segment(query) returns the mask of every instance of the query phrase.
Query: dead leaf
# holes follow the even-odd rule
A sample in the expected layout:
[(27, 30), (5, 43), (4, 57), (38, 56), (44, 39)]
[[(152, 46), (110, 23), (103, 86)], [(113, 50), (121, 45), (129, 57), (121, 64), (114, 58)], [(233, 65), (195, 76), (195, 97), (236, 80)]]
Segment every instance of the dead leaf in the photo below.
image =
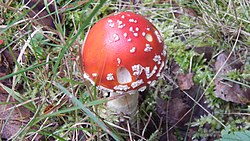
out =
[(185, 74), (178, 74), (177, 77), (177, 82), (181, 90), (188, 90), (189, 89), (194, 85), (193, 80), (193, 73), (189, 73)]
[(218, 74), (217, 78), (214, 81), (216, 86), (215, 87), (215, 95), (220, 98), (226, 101), (232, 101), (230, 102), (245, 104), (250, 102), (250, 97), (249, 88), (244, 90), (242, 89), (238, 83), (236, 83), (229, 81), (223, 79), (229, 72), (236, 69), (240, 69), (243, 65), (242, 66), (242, 62), (237, 62), (237, 59), (233, 56), (230, 57), (228, 61), (222, 69), (221, 68), (222, 66), (226, 60), (228, 56), (226, 53), (221, 53), (217, 58), (215, 64), (215, 69), (217, 73), (220, 69), (222, 70), (218, 73)]
[(210, 46), (204, 46), (200, 47), (195, 47), (194, 50), (196, 52), (199, 54), (203, 54), (203, 58), (205, 58), (207, 63), (209, 61), (210, 61), (213, 56), (212, 57), (214, 50), (214, 48)]
[[(168, 110), (169, 108), (169, 113), (168, 115), (171, 120), (169, 120), (169, 124), (172, 125), (173, 125), (179, 121), (181, 119), (181, 121), (176, 125), (179, 126), (185, 125), (185, 123), (189, 120), (190, 114), (189, 112), (185, 117), (185, 115), (190, 108), (188, 104), (184, 103), (182, 99), (180, 98), (172, 98), (174, 99), (170, 99), (172, 100), (169, 102), (173, 104), (169, 104)], [(183, 117), (184, 115), (184, 117), (182, 120), (181, 118)]]
[[(3, 130), (0, 134), (1, 138), (9, 139), (18, 132), (21, 128), (21, 126), (24, 126), (27, 122), (27, 118), (29, 118), (31, 113), (25, 107), (21, 106), (17, 108), (11, 109), (15, 105), (11, 104), (6, 104), (8, 105), (0, 105), (0, 129), (2, 129), (3, 128)], [(8, 95), (2, 94), (0, 92), (0, 102), (7, 102), (7, 99)], [(15, 102), (14, 100), (10, 100), (9, 102)], [(11, 97), (10, 99), (12, 99)], [(4, 126), (4, 128), (3, 127)]]
[(170, 68), (170, 72), (175, 76), (177, 76), (181, 71), (180, 72), (180, 67), (177, 63), (177, 62), (173, 60), (169, 62), (171, 63), (168, 65)]
[[(58, 20), (57, 14), (55, 14), (56, 9), (55, 8), (54, 2), (48, 6), (49, 11), (47, 11), (46, 7), (45, 9), (45, 5), (43, 0), (24, 0), (25, 4), (30, 8), (32, 8), (30, 12), (28, 12), (29, 17), (33, 18), (33, 20), (35, 24), (39, 24), (48, 28), (56, 29), (56, 23), (60, 22)], [(59, 13), (59, 18), (61, 22), (62, 19), (62, 15), (63, 14)], [(47, 0), (47, 3), (50, 3), (51, 1), (52, 0)]]
[[(5, 62), (6, 60), (5, 64), (6, 62), (7, 66), (10, 66), (14, 64), (15, 63), (14, 59), (9, 50), (4, 50), (2, 54), (2, 57)], [(17, 58), (19, 56), (19, 52), (13, 52), (15, 57)], [(24, 54), (22, 57), (22, 60), (24, 63), (25, 59)]]
[[(185, 125), (185, 123), (189, 122), (190, 118), (190, 113), (186, 114), (194, 105), (195, 103), (191, 99), (187, 97), (185, 93), (179, 89), (175, 89), (167, 93), (171, 98), (169, 101), (165, 100), (164, 100), (161, 98), (160, 97), (156, 99), (157, 107), (157, 113), (162, 117), (168, 118), (168, 121), (170, 125), (172, 125), (176, 123), (177, 121), (181, 122), (177, 125), (180, 127), (184, 127)], [(195, 98), (202, 94), (203, 91), (197, 86), (193, 86), (192, 88), (186, 91), (185, 92), (189, 94), (192, 98), (197, 99)], [(207, 113), (201, 108), (197, 106), (193, 109), (195, 110), (193, 117), (195, 118), (199, 118), (202, 114), (203, 115)], [(209, 109), (206, 104), (204, 104), (205, 98), (204, 100), (204, 96), (199, 103), (204, 107), (207, 109)]]
[[(203, 116), (207, 114), (203, 109), (196, 105), (193, 110), (192, 108), (195, 104), (194, 100), (193, 102), (189, 97), (187, 97), (185, 93), (178, 88), (168, 92), (167, 95), (171, 97), (171, 99), (169, 100), (165, 100), (159, 97), (156, 99), (157, 107), (157, 112), (159, 116), (163, 118), (163, 121), (167, 121), (169, 127), (168, 130), (173, 127), (175, 128), (172, 130), (168, 131), (169, 137), (170, 138), (174, 140), (176, 135), (172, 134), (171, 131), (175, 131), (176, 128), (179, 132), (180, 136), (185, 136), (187, 132), (188, 126), (188, 124), (196, 119), (200, 118), (200, 116)], [(197, 86), (192, 86), (191, 89), (184, 91), (187, 93), (194, 99), (198, 99), (199, 97), (203, 92), (201, 88)], [(211, 112), (211, 111), (205, 103), (205, 97), (202, 97), (200, 101), (199, 102), (203, 107)], [(192, 127), (188, 131), (188, 137), (190, 140), (194, 133), (191, 129), (195, 130), (199, 130)], [(167, 138), (167, 137), (165, 133), (162, 137), (163, 140)], [(167, 123), (163, 123), (163, 125), (165, 124)]]
[(165, 134), (160, 137), (159, 141), (178, 141), (178, 137), (176, 136), (179, 136), (174, 134), (176, 134), (174, 130), (173, 130), (169, 131), (169, 132)]
[(245, 93), (240, 87), (240, 85), (232, 82), (226, 82), (218, 81), (220, 82), (216, 83), (215, 92), (216, 96), (217, 96), (226, 101), (232, 101), (230, 102), (240, 103), (244, 104), (250, 102), (249, 99), (250, 101), (249, 93)]
[(197, 17), (198, 16), (196, 12), (191, 8), (183, 7), (179, 7), (181, 6), (176, 5), (176, 10), (178, 11), (174, 12), (175, 17), (179, 19), (181, 18), (181, 16), (185, 15), (186, 16), (193, 17)]
[(170, 75), (173, 75), (171, 76), (177, 79), (177, 85), (174, 81), (174, 80), (168, 78), (171, 83), (174, 83), (175, 86), (180, 88), (182, 90), (187, 90), (191, 88), (193, 85), (194, 87), (193, 77), (193, 73), (185, 73), (187, 74), (182, 73), (182, 72), (179, 65), (173, 60), (171, 61), (169, 61), (169, 70), (170, 74), (167, 73), (165, 74), (170, 76), (171, 77)]
[[(1, 80), (0, 83), (2, 83), (2, 84), (10, 86), (11, 85), (10, 80)], [(7, 93), (1, 86), (0, 89), (0, 94), (7, 94)], [(2, 73), (1, 70), (2, 67), (0, 67), (0, 78), (6, 75), (6, 73)]]
[[(12, 73), (12, 67), (15, 63), (14, 59), (10, 52), (8, 51), (10, 50), (3, 50), (0, 55), (0, 78), (11, 73)], [(11, 87), (12, 83), (12, 78), (8, 78), (10, 79), (5, 79), (0, 81), (0, 83), (1, 83), (6, 86), (9, 87)], [(0, 94), (2, 93), (6, 93), (6, 91), (0, 87)], [(15, 51), (17, 52), (13, 52), (16, 58), (18, 57), (19, 53), (19, 52)], [(22, 61), (25, 61), (25, 55), (22, 56)], [(17, 88), (19, 87), (17, 86), (21, 86), (21, 85), (17, 85), (16, 89)]]

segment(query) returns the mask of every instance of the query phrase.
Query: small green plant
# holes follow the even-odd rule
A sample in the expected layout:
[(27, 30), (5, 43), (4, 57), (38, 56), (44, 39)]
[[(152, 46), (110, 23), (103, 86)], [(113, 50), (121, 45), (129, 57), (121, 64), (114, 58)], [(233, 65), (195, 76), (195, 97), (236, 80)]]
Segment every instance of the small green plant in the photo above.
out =
[(250, 131), (246, 130), (242, 131), (233, 131), (229, 128), (231, 127), (229, 126), (227, 127), (221, 131), (221, 139), (215, 140), (218, 141), (249, 141), (250, 139)]

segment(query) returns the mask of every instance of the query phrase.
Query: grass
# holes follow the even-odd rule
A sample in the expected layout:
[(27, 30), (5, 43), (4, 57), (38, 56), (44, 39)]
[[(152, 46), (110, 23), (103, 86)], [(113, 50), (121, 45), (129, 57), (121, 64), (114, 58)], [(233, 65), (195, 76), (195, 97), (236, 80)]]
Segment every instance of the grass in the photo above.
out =
[[(14, 110), (22, 106), (26, 107), (30, 114), (21, 125), (20, 130), (12, 134), (12, 140), (30, 140), (34, 139), (47, 140), (78, 140), (82, 139), (95, 140), (157, 140), (166, 135), (169, 140), (173, 134), (178, 140), (197, 139), (218, 139), (222, 130), (233, 131), (250, 130), (249, 106), (224, 101), (216, 97), (214, 91), (214, 80), (220, 76), (214, 70), (213, 65), (218, 55), (222, 52), (228, 52), (239, 57), (234, 61), (244, 60), (245, 70), (232, 72), (224, 79), (238, 84), (242, 87), (249, 88), (249, 70), (250, 24), (249, 16), (250, 12), (250, 6), (247, 1), (241, 0), (220, 2), (216, 1), (171, 1), (167, 2), (148, 0), (136, 3), (131, 2), (98, 0), (83, 1), (59, 0), (45, 3), (45, 10), (49, 10), (49, 5), (54, 4), (59, 5), (54, 11), (50, 12), (38, 20), (28, 16), (29, 9), (20, 1), (0, 1), (1, 17), (3, 21), (0, 25), (0, 39), (4, 40), (4, 45), (0, 45), (1, 58), (0, 65), (4, 66), (9, 72), (0, 78), (0, 85), (8, 94), (8, 101), (0, 101), (0, 106), (11, 105), (8, 116), (0, 122), (1, 127), (0, 138), (4, 133), (4, 129), (11, 119)], [(175, 125), (168, 125), (168, 118), (162, 119), (157, 111), (157, 98), (162, 97), (166, 102), (172, 98), (166, 94), (177, 87), (175, 77), (162, 79), (156, 86), (149, 88), (139, 109), (138, 126), (134, 132), (127, 124), (123, 126), (101, 118), (97, 109), (110, 99), (99, 97), (99, 91), (89, 85), (83, 78), (79, 64), (78, 52), (89, 29), (96, 21), (116, 11), (130, 10), (143, 15), (153, 23), (162, 33), (168, 54), (166, 73), (171, 74), (172, 60), (180, 66), (179, 73), (185, 73), (192, 72), (194, 81), (204, 92), (195, 99), (191, 97), (191, 93), (184, 91), (185, 95), (189, 97), (195, 104), (186, 114), (192, 113), (190, 117), (194, 116), (194, 107), (204, 109), (206, 114), (195, 120), (187, 120), (188, 128), (183, 135)], [(56, 29), (42, 30), (43, 25), (39, 24), (39, 20), (55, 14), (54, 21), (63, 17), (61, 21), (55, 24)], [(211, 59), (204, 59), (204, 55), (196, 52), (199, 47), (213, 47)], [(198, 103), (203, 96), (208, 106)], [(9, 53), (8, 57), (12, 59), (11, 63), (7, 61), (4, 51)], [(190, 128), (195, 129), (196, 133), (189, 135)], [(10, 101), (13, 96), (16, 102)], [(10, 85), (6, 81), (11, 81)]]

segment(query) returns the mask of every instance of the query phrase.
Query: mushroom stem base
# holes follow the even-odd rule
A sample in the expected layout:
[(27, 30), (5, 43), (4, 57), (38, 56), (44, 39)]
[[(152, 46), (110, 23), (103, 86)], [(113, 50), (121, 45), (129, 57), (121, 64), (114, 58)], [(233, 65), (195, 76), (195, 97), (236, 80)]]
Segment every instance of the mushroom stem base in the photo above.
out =
[[(117, 114), (124, 115), (128, 116), (133, 119), (136, 114), (138, 103), (138, 95), (139, 95), (137, 91), (135, 94), (124, 94), (124, 96), (117, 98), (113, 100), (107, 102), (107, 106), (109, 109)], [(111, 96), (117, 95), (117, 93), (110, 93), (110, 97)]]

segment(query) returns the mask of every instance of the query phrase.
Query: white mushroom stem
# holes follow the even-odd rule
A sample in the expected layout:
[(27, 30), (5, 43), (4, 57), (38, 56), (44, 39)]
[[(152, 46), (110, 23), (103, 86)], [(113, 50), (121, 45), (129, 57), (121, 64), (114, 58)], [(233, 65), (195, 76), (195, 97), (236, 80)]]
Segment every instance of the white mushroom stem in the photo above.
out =
[[(138, 104), (138, 92), (137, 92), (133, 94), (124, 94), (124, 96), (119, 97), (113, 100), (107, 102), (107, 107), (112, 111), (118, 114), (127, 115), (133, 120), (134, 117), (136, 113)], [(110, 97), (111, 96), (117, 95), (117, 93), (110, 93)]]

